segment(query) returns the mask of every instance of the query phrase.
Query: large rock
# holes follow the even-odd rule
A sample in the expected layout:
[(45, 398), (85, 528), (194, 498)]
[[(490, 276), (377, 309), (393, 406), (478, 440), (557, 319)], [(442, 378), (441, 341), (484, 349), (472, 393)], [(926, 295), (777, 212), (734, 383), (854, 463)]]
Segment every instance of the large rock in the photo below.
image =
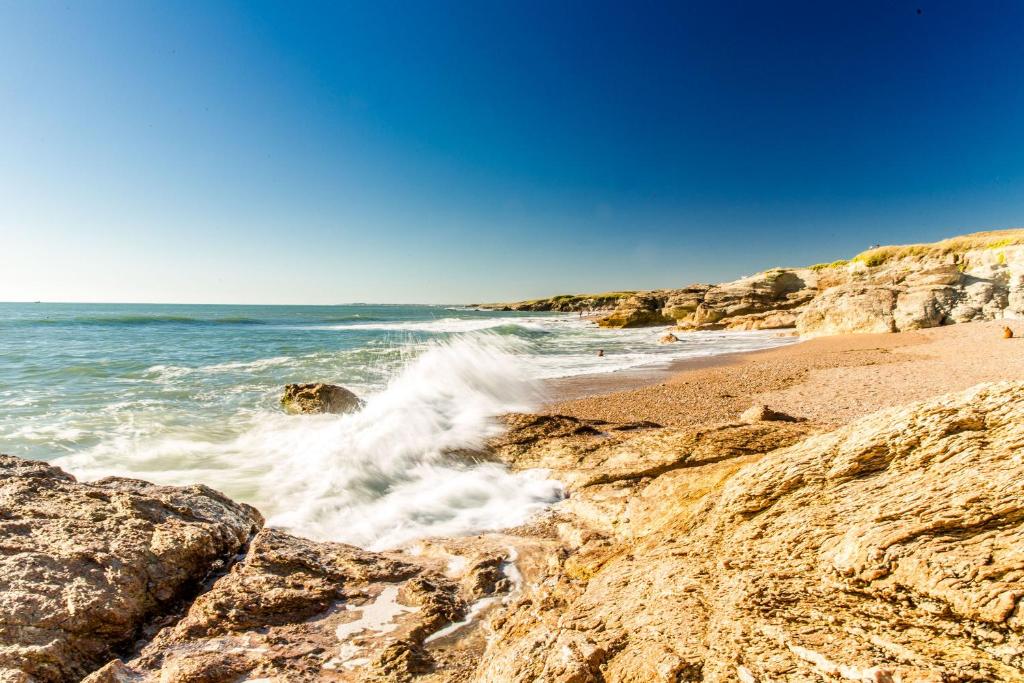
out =
[(311, 384), (290, 384), (286, 385), (281, 402), (286, 411), (293, 413), (326, 413), (339, 414), (353, 412), (359, 409), (363, 403), (354, 393), (340, 386), (321, 383)]
[(693, 314), (704, 300), (706, 294), (713, 285), (701, 284), (694, 284), (679, 290), (672, 290), (666, 299), (662, 311), (666, 316), (678, 321), (686, 319)]
[(162, 487), (131, 479), (108, 478), (94, 483), (81, 483), (55, 466), (0, 455), (0, 681), (76, 682), (145, 633), (144, 627), (156, 625), (215, 573), (225, 569), (263, 522), (259, 513), (204, 486)]
[[(1024, 554), (1024, 383), (1002, 383), (874, 414), (831, 433), (818, 435), (763, 455), (715, 451), (739, 430), (795, 429), (794, 424), (770, 423), (708, 431), (686, 438), (707, 455), (682, 461), (658, 475), (645, 466), (623, 511), (630, 524), (617, 530), (618, 541), (601, 554), (593, 541), (584, 543), (495, 622), (496, 634), (473, 679), (488, 682), (545, 681), (549, 683), (671, 681), (803, 682), (840, 680), (881, 682), (1024, 681)], [(593, 441), (591, 451), (553, 445), (536, 456), (571, 463), (606, 451), (594, 437), (568, 432), (568, 439)], [(621, 441), (613, 450), (636, 454), (644, 449)], [(635, 438), (662, 438), (648, 430)], [(587, 487), (567, 500), (586, 496)], [(615, 460), (610, 451), (600, 462)]]
[(800, 308), (812, 299), (816, 292), (816, 277), (811, 270), (772, 269), (743, 279), (712, 286), (696, 284), (677, 290), (662, 290), (638, 294), (622, 301), (617, 308), (597, 323), (604, 327), (633, 327), (659, 325), (674, 322), (682, 330), (749, 329), (773, 329), (793, 326)]
[[(703, 301), (694, 312), (692, 323), (699, 328), (722, 328), (747, 326), (751, 329), (756, 318), (750, 317), (760, 314), (796, 309), (811, 300), (817, 291), (812, 271), (805, 270), (774, 269), (735, 281), (713, 286), (706, 293)], [(739, 323), (732, 320), (743, 318)]]
[(674, 320), (662, 313), (662, 309), (667, 299), (664, 293), (655, 292), (632, 296), (620, 302), (616, 309), (606, 316), (596, 320), (601, 327), (626, 328), (669, 324)]
[(891, 287), (879, 286), (847, 285), (830, 288), (817, 297), (806, 307), (797, 321), (797, 329), (802, 337), (857, 333), (881, 333), (897, 331), (894, 315), (898, 292)]

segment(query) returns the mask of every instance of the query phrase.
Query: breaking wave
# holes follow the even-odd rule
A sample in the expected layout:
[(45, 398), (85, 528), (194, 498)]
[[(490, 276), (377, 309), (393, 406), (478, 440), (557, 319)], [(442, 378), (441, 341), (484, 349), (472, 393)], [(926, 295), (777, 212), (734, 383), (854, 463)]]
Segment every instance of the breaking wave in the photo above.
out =
[(511, 472), (497, 463), (476, 461), (465, 454), (481, 450), (502, 429), (495, 416), (511, 411), (530, 410), (541, 398), (539, 386), (523, 368), (523, 341), (500, 336), (476, 335), (433, 344), (399, 373), (358, 412), (342, 416), (321, 415), (291, 416), (266, 411), (252, 417), (249, 428), (227, 442), (170, 436), (149, 440), (109, 440), (87, 451), (59, 459), (56, 463), (86, 477), (121, 474), (176, 484), (198, 480), (254, 504), (268, 516), (269, 523), (316, 539), (342, 541), (374, 549), (393, 547), (419, 537), (462, 535), (518, 525), (563, 495), (561, 486), (542, 471)]

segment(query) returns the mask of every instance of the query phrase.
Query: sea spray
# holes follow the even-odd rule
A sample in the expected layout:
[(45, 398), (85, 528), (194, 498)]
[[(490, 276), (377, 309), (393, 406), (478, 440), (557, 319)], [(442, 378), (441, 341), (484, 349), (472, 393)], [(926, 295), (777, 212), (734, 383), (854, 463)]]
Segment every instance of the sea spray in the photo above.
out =
[(456, 535), (516, 525), (561, 495), (561, 487), (538, 472), (510, 473), (498, 464), (467, 461), (466, 453), (480, 450), (501, 429), (495, 417), (504, 412), (529, 409), (539, 399), (538, 385), (524, 372), (516, 341), (488, 335), (439, 343), (411, 363), (382, 392), (370, 398), (362, 411), (338, 418), (311, 418), (308, 428), (294, 428), (279, 434), (278, 447), (284, 457), (273, 465), (263, 481), (262, 498), (276, 500), (270, 522), (321, 539), (341, 540), (372, 548), (385, 548), (425, 535)]

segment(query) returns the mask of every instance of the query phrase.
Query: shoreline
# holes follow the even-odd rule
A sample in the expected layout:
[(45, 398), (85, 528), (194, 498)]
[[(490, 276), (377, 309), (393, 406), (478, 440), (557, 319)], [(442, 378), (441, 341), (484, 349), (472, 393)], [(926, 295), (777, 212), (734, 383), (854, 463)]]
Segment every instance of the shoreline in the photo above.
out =
[[(602, 373), (594, 373), (546, 380), (545, 385), (550, 388), (550, 396), (546, 404), (554, 404), (631, 389), (637, 389), (659, 383), (680, 373), (689, 371), (730, 365), (740, 362), (743, 357), (776, 349), (758, 349), (756, 350), (736, 351), (672, 360), (665, 362), (655, 362), (642, 366)], [(795, 341), (794, 345), (804, 341)]]
[(666, 426), (697, 426), (735, 420), (744, 409), (760, 403), (826, 428), (836, 427), (870, 412), (963, 389), (981, 382), (1024, 378), (1024, 339), (1002, 340), (1001, 329), (1007, 321), (984, 321), (896, 333), (852, 334), (816, 338), (774, 348), (739, 352), (675, 361), (664, 367), (553, 380), (552, 397), (539, 412), (615, 422), (653, 421)]
[[(52, 656), (69, 679), (95, 683), (206, 680), (320, 680), (324, 677), (441, 683), (533, 680), (546, 670), (568, 671), (574, 681), (600, 680), (593, 671), (623, 672), (622, 680), (659, 680), (664, 660), (681, 672), (684, 659), (732, 672), (737, 657), (758, 649), (761, 680), (782, 680), (760, 663), (779, 661), (808, 681), (818, 660), (858, 667), (882, 666), (892, 680), (904, 658), (864, 647), (858, 634), (880, 629), (872, 615), (884, 609), (901, 628), (882, 630), (883, 636), (927, 657), (912, 673), (958, 671), (943, 652), (966, 652), (990, 681), (1004, 664), (971, 640), (953, 635), (935, 651), (916, 633), (954, 633), (961, 605), (980, 611), (992, 603), (986, 577), (973, 579), (963, 593), (934, 593), (934, 586), (962, 582), (962, 561), (1005, 576), (1020, 569), (1015, 555), (990, 550), (1019, 546), (1024, 495), (1017, 460), (1006, 457), (1022, 444), (1023, 399), (1024, 376), (1024, 339), (1002, 339), (1000, 320), (893, 334), (831, 336), (769, 349), (679, 360), (647, 371), (578, 380), (575, 389), (614, 390), (548, 404), (542, 413), (505, 415), (507, 431), (488, 445), (492, 456), (512, 472), (543, 468), (569, 495), (519, 526), (464, 536), (429, 537), (393, 550), (376, 552), (341, 543), (314, 541), (268, 525), (259, 511), (204, 486), (166, 487), (121, 477), (81, 483), (46, 463), (0, 457), (0, 489), (19, 516), (3, 521), (17, 550), (0, 566), (31, 590), (17, 594), (31, 617), (42, 598), (53, 621), (81, 623), (81, 629), (54, 631), (62, 649)], [(899, 536), (910, 567), (933, 567), (935, 575), (907, 570), (901, 578), (944, 608), (922, 612), (893, 599), (885, 580), (870, 577), (848, 592), (836, 577), (837, 542), (857, 538), (856, 561), (892, 537), (891, 521), (922, 532)], [(120, 561), (130, 581), (111, 582), (96, 567), (96, 551)], [(677, 638), (695, 628), (727, 644), (723, 655)], [(66, 585), (87, 585), (102, 600), (83, 609), (61, 593)], [(959, 541), (950, 567), (948, 543), (933, 547), (934, 528)], [(127, 605), (113, 631), (103, 604)], [(739, 418), (754, 403), (784, 414)], [(791, 626), (814, 622), (826, 630), (824, 640)], [(762, 630), (766, 619), (776, 619), (784, 640)], [(819, 616), (834, 611), (845, 616), (839, 629)], [(998, 527), (976, 522), (999, 509)], [(1012, 626), (993, 622), (1001, 637), (1010, 638)], [(659, 659), (683, 642), (679, 659)], [(69, 556), (68, 517), (76, 522)], [(1017, 583), (998, 589), (1017, 595)], [(154, 532), (164, 545), (153, 553)], [(148, 585), (161, 576), (155, 597)]]

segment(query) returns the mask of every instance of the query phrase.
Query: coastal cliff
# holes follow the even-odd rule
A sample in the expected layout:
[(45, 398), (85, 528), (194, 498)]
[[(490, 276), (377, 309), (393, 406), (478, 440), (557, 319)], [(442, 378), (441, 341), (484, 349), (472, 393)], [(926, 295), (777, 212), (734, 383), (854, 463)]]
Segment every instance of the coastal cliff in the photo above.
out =
[(895, 332), (958, 323), (1024, 316), (1024, 230), (1014, 229), (976, 233), (927, 244), (873, 248), (850, 259), (802, 268), (774, 268), (734, 281), (715, 285), (697, 284), (678, 289), (614, 293), (603, 298), (562, 296), (554, 299), (506, 305), (509, 310), (591, 311), (601, 313), (596, 323), (609, 328), (672, 325), (678, 331), (732, 329), (746, 330), (796, 328), (802, 338), (849, 333)]
[[(520, 528), (468, 537), (424, 539), (392, 552), (371, 552), (348, 545), (308, 540), (265, 526), (259, 513), (203, 487), (160, 487), (122, 478), (81, 483), (53, 466), (8, 457), (0, 460), (5, 572), (0, 577), (0, 600), (6, 616), (0, 632), (0, 681), (118, 683), (349, 681), (457, 681), (581, 683), (660, 681), (1016, 681), (1024, 678), (1024, 637), (1019, 604), (1024, 592), (1024, 460), (1024, 381), (990, 382), (870, 413), (872, 407), (1002, 375), (1024, 379), (1017, 339), (1002, 340), (998, 325), (983, 323), (896, 335), (823, 339), (762, 354), (743, 365), (701, 371), (685, 380), (695, 390), (684, 415), (643, 407), (642, 401), (672, 402), (666, 386), (653, 386), (638, 398), (637, 410), (657, 419), (621, 421), (558, 413), (507, 415), (504, 432), (480, 452), (458, 456), (499, 462), (513, 470), (545, 468), (564, 485), (567, 498)], [(937, 383), (905, 382), (949, 363), (952, 353), (987, 359)], [(830, 391), (814, 387), (815, 403), (786, 401), (786, 387), (832, 372)], [(887, 378), (861, 400), (838, 402), (867, 378)], [(741, 410), (755, 396), (785, 410)]]

